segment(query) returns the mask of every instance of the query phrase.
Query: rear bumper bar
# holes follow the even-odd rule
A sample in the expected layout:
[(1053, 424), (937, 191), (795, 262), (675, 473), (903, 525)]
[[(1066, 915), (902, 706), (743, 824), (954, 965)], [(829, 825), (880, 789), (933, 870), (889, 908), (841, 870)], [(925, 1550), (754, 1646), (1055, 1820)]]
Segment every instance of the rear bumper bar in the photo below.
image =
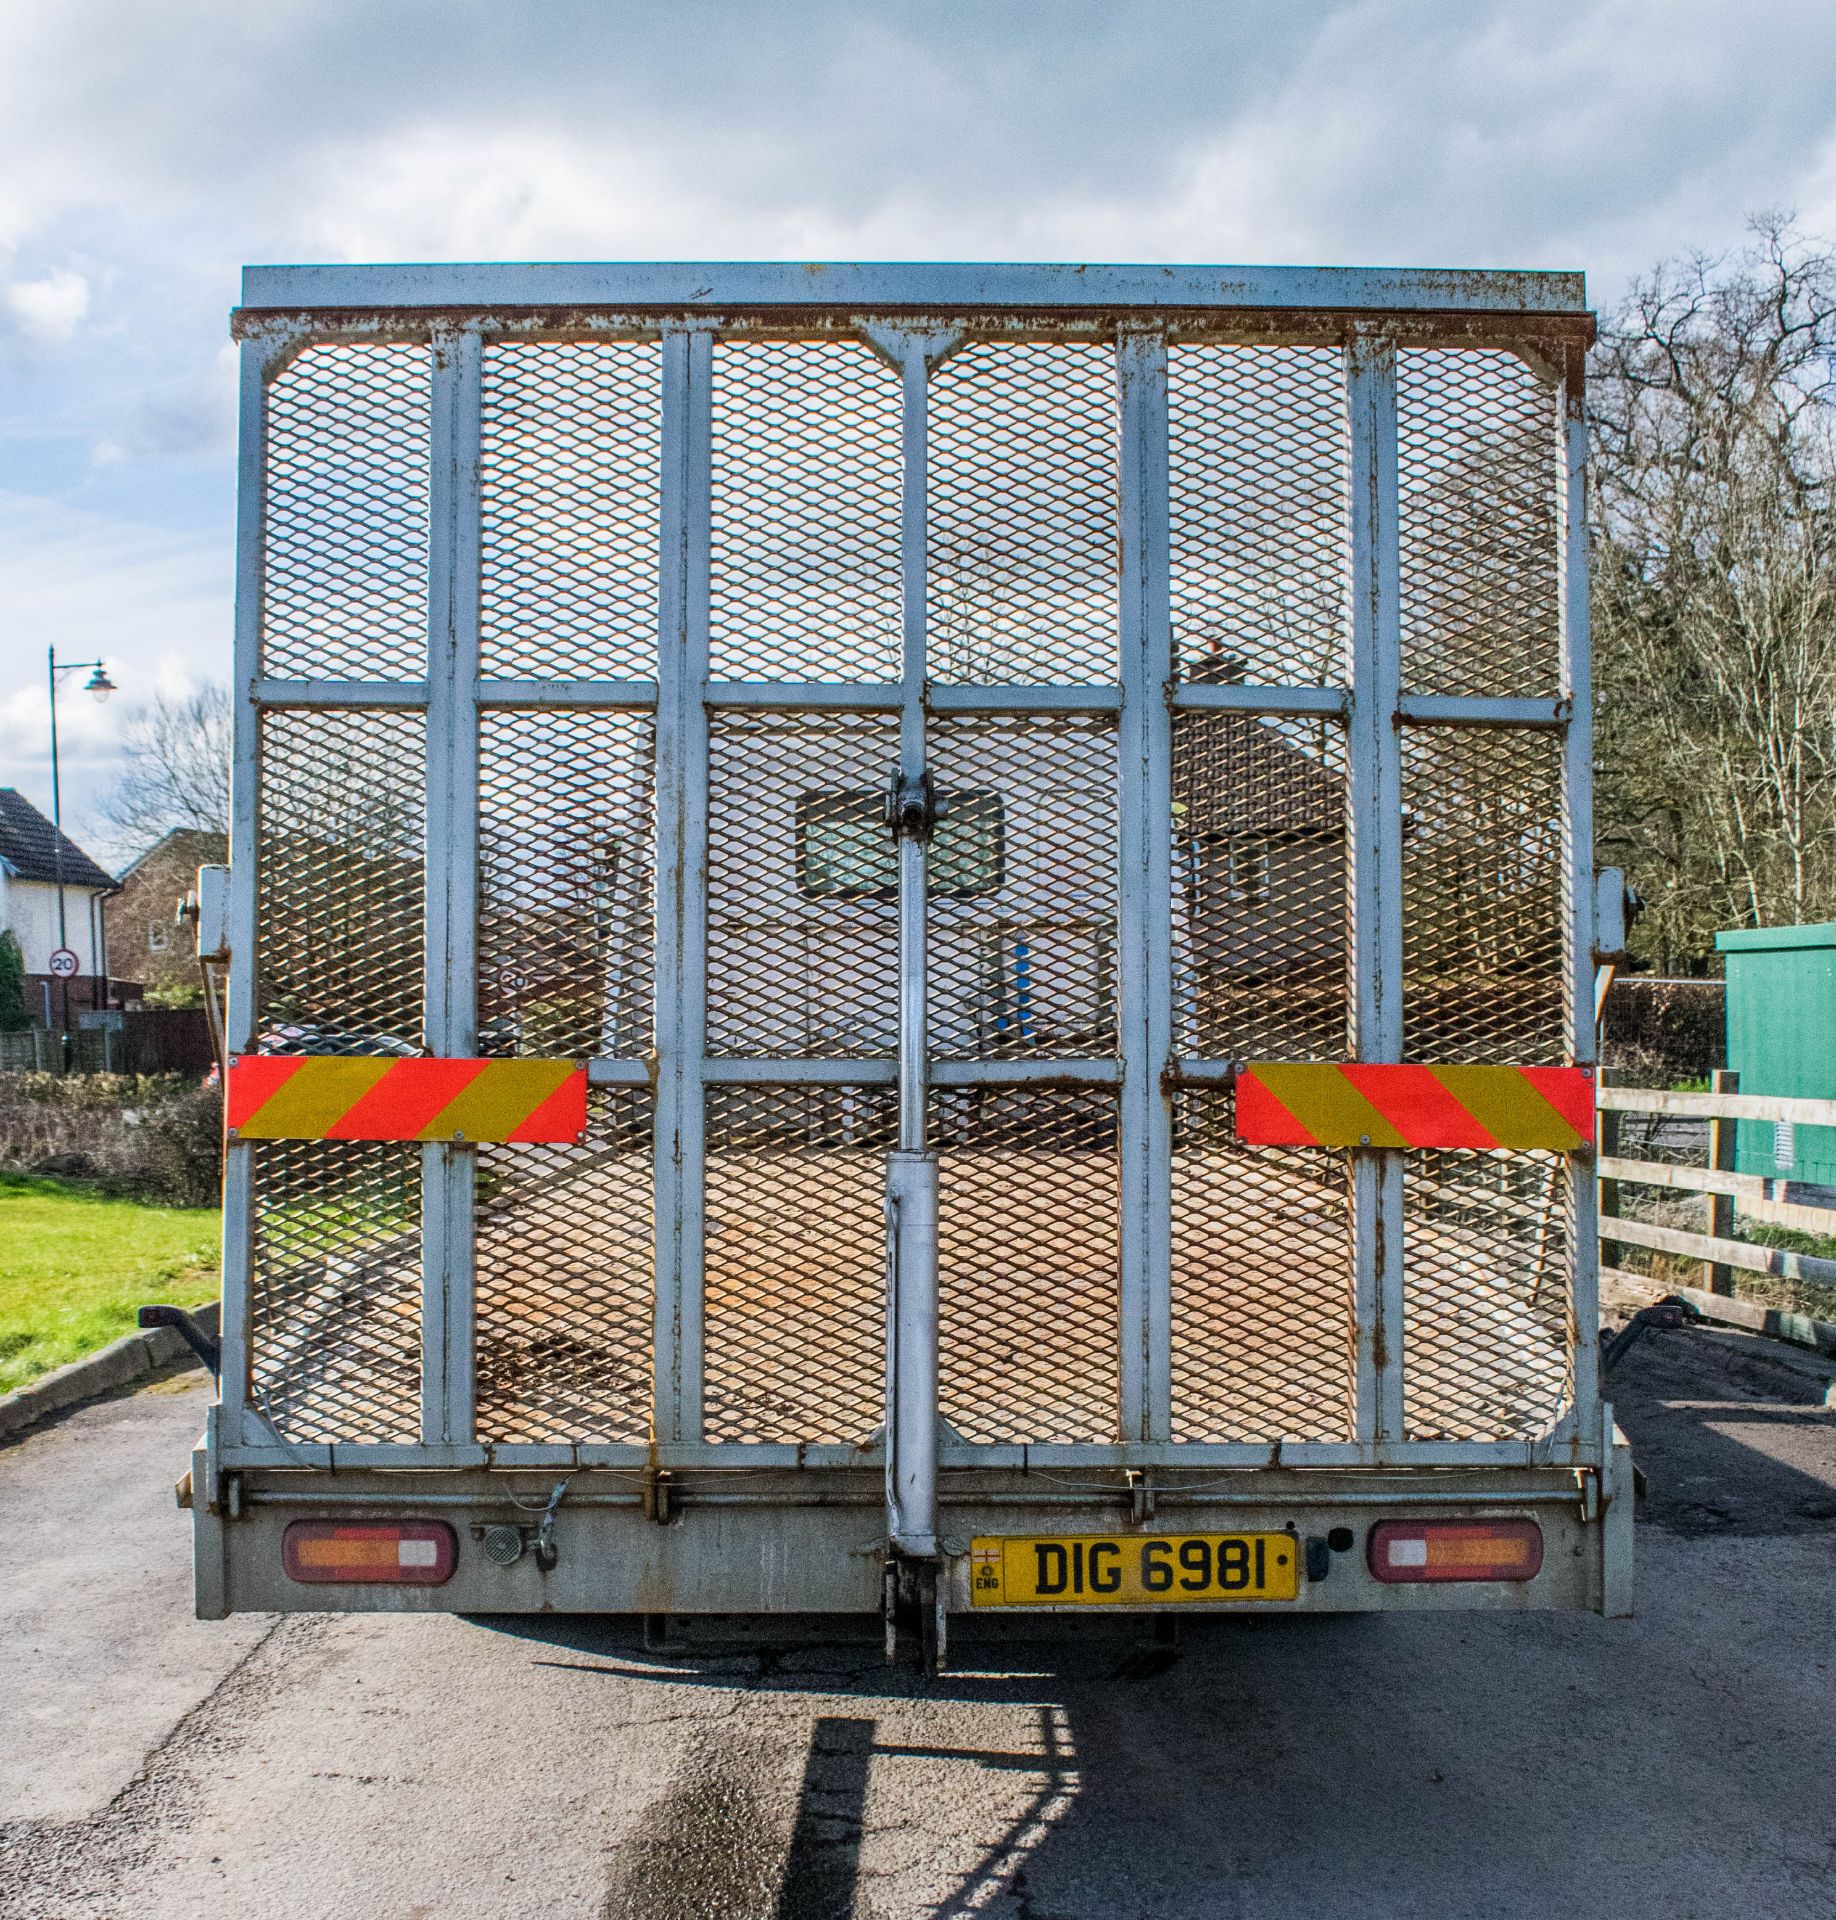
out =
[[(212, 1484), (202, 1448), (194, 1461), (198, 1612), (209, 1619), (240, 1611), (540, 1612), (795, 1614), (879, 1612), (885, 1547), (883, 1486), (877, 1469), (668, 1475), (585, 1469), (570, 1476), (552, 1518), (553, 1566), (529, 1551), (503, 1565), (483, 1551), (488, 1529), (533, 1526), (559, 1476), (530, 1472), (243, 1471)], [(1352, 1547), (1311, 1556), (1325, 1576), (1304, 1580), (1295, 1602), (1227, 1603), (1219, 1611), (1338, 1612), (1548, 1608), (1626, 1614), (1632, 1601), (1632, 1481), (1629, 1451), (1616, 1435), (1604, 1475), (1564, 1468), (1372, 1473), (1273, 1469), (1186, 1477), (1186, 1483), (1145, 1486), (1123, 1474), (944, 1473), (940, 1490), (940, 1537), (949, 1609), (969, 1613), (970, 1541), (1001, 1534), (1289, 1531), (1303, 1544), (1349, 1530)], [(1542, 1570), (1526, 1584), (1384, 1585), (1368, 1573), (1363, 1546), (1377, 1521), (1464, 1515), (1533, 1517), (1544, 1534)], [(459, 1549), (453, 1577), (438, 1587), (296, 1585), (282, 1570), (281, 1535), (293, 1519), (442, 1518), (455, 1528)]]

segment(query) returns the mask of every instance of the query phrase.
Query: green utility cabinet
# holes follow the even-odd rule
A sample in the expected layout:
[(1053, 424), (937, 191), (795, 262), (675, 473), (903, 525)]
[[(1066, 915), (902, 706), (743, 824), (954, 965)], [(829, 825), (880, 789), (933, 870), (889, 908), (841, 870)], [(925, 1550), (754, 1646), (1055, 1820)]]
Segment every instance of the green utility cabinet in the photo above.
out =
[[(1715, 939), (1726, 969), (1727, 1061), (1740, 1074), (1740, 1092), (1788, 1097), (1836, 1098), (1836, 921), (1801, 926), (1721, 932)], [(1836, 1128), (1742, 1121), (1737, 1125), (1737, 1167), (1740, 1172), (1836, 1187)]]

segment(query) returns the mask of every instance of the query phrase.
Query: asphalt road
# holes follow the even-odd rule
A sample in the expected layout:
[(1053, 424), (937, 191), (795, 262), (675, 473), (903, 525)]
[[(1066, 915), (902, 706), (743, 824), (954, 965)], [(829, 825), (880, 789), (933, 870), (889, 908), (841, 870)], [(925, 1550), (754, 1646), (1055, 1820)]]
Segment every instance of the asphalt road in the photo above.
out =
[(1648, 1475), (1636, 1620), (1508, 1616), (1190, 1622), (1177, 1654), (1100, 1621), (1046, 1641), (985, 1623), (961, 1638), (959, 1670), (931, 1684), (889, 1675), (867, 1635), (839, 1645), (779, 1628), (766, 1640), (707, 1634), (658, 1654), (622, 1621), (369, 1618), (190, 1620), (187, 1521), (170, 1503), (204, 1401), (200, 1375), (89, 1408), (0, 1452), (0, 1915), (235, 1920), (774, 1920), (986, 1914), (1013, 1920), (1617, 1919), (1836, 1915), (1836, 1432), (1820, 1382), (1739, 1339), (1682, 1333), (1649, 1337), (1615, 1376), (1619, 1406)]

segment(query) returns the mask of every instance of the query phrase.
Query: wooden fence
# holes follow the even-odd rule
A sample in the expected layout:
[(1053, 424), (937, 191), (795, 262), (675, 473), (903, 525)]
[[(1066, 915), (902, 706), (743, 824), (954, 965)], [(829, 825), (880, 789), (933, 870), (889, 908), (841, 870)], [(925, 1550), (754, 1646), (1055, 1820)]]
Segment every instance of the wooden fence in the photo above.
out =
[(35, 1072), (61, 1072), (64, 1068), (64, 1035), (41, 1028), (29, 1028), (16, 1032), (0, 1034), (0, 1071)]
[(203, 1008), (137, 1009), (107, 1014), (108, 1028), (88, 1027), (67, 1034), (38, 1028), (0, 1035), (0, 1071), (71, 1073), (181, 1074), (200, 1079), (211, 1071), (216, 1059), (208, 1018)]
[[(1737, 1073), (1717, 1072), (1713, 1092), (1688, 1093), (1619, 1087), (1603, 1082), (1598, 1089), (1599, 1127), (1597, 1171), (1600, 1188), (1600, 1236), (1603, 1243), (1640, 1247), (1702, 1262), (1704, 1290), (1723, 1297), (1734, 1293), (1736, 1271), (1836, 1288), (1836, 1259), (1796, 1253), (1733, 1238), (1737, 1213), (1752, 1221), (1836, 1238), (1836, 1209), (1779, 1196), (1785, 1182), (1735, 1172), (1735, 1123), (1744, 1120), (1836, 1128), (1836, 1100), (1739, 1094)], [(1707, 1123), (1701, 1166), (1622, 1155), (1623, 1117), (1629, 1113)], [(1697, 1232), (1622, 1215), (1621, 1185), (1646, 1186), (1702, 1196), (1705, 1230)], [(1602, 1276), (1649, 1288), (1651, 1278), (1603, 1265)]]

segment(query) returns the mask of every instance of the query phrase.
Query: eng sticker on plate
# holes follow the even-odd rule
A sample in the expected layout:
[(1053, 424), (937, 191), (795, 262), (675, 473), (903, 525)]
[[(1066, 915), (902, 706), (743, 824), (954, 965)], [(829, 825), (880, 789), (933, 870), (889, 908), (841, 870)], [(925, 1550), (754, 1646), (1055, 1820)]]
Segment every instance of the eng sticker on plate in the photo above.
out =
[(1078, 1535), (977, 1538), (971, 1544), (971, 1602), (973, 1606), (1069, 1607), (1078, 1606), (1160, 1607), (1170, 1604), (1213, 1604), (1232, 1601), (1292, 1601), (1300, 1591), (1296, 1537), (1286, 1533), (1245, 1534)]

